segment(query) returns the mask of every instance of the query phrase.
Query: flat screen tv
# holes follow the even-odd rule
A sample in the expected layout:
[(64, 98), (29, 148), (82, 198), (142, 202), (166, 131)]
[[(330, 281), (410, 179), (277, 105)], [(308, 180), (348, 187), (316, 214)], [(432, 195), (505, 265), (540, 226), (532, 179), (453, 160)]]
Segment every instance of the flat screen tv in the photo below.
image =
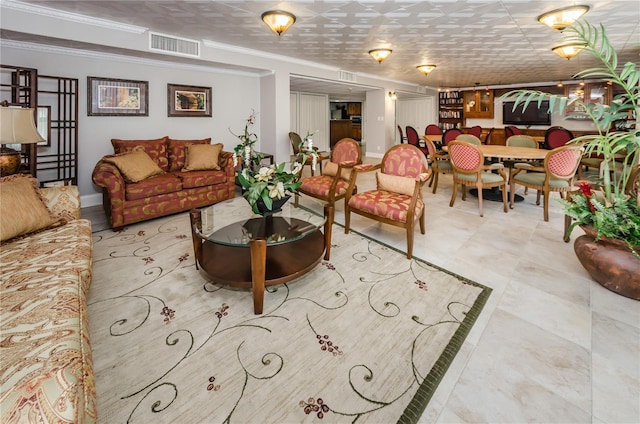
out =
[(537, 101), (534, 101), (528, 104), (525, 110), (523, 112), (523, 104), (519, 104), (515, 110), (513, 110), (514, 102), (512, 101), (503, 102), (503, 123), (506, 124), (531, 126), (532, 125), (538, 125), (547, 126), (551, 125), (551, 116), (548, 112), (549, 106), (549, 100), (544, 100), (539, 107)]

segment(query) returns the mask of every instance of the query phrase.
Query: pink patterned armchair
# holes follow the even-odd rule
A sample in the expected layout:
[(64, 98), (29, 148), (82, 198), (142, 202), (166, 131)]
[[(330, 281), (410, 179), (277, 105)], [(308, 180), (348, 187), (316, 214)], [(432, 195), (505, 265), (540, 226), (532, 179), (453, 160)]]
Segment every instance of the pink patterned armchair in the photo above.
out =
[(540, 194), (542, 193), (544, 197), (544, 221), (549, 221), (548, 206), (550, 192), (559, 192), (560, 196), (564, 199), (564, 194), (570, 192), (573, 188), (573, 179), (575, 175), (584, 151), (582, 147), (578, 145), (566, 145), (552, 150), (547, 153), (542, 167), (524, 163), (520, 164), (516, 164), (510, 176), (510, 207), (513, 208), (515, 195), (515, 185), (518, 184), (528, 188), (537, 189), (537, 195), (536, 204), (540, 205)]
[[(307, 177), (301, 178), (302, 185), (298, 188), (298, 192), (327, 202), (332, 204), (345, 197), (354, 166), (362, 163), (361, 152), (360, 146), (355, 140), (348, 138), (343, 138), (336, 143), (331, 153), (331, 157), (325, 165), (321, 175)], [(295, 205), (298, 206), (299, 194), (295, 195)]]
[[(422, 193), (423, 186), (430, 176), (426, 157), (419, 149), (414, 146), (406, 144), (392, 146), (385, 154), (381, 163), (377, 165), (365, 164), (354, 167), (355, 172), (350, 184), (345, 203), (345, 233), (349, 233), (351, 212), (385, 223), (407, 229), (407, 258), (412, 259), (414, 226), (417, 219), (420, 223), (421, 234), (425, 234), (424, 204)], [(377, 185), (376, 189), (357, 194), (353, 194), (352, 188), (356, 185), (357, 173), (371, 171), (381, 169), (376, 175)]]
[[(489, 165), (485, 165), (485, 159), (483, 154), (477, 145), (455, 140), (450, 143), (448, 147), (449, 156), (453, 169), (453, 179), (454, 185), (449, 207), (453, 207), (457, 196), (458, 187), (462, 185), (462, 200), (466, 200), (466, 186), (471, 186), (477, 189), (480, 216), (483, 217), (483, 188), (502, 187), (503, 210), (506, 214), (507, 210), (507, 174), (504, 170), (504, 165), (500, 163), (496, 163)], [(497, 170), (497, 174), (492, 172)]]

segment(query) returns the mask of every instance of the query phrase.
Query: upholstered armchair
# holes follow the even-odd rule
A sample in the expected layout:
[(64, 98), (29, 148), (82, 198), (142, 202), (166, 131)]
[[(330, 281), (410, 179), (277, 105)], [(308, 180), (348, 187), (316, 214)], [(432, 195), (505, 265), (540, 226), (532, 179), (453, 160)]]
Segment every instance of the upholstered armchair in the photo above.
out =
[(584, 150), (580, 145), (567, 145), (555, 149), (546, 154), (542, 167), (528, 164), (516, 164), (510, 175), (510, 207), (513, 208), (515, 196), (515, 188), (516, 184), (537, 190), (537, 195), (536, 204), (540, 205), (540, 194), (542, 193), (544, 197), (544, 222), (549, 220), (548, 210), (549, 196), (551, 192), (558, 192), (564, 199), (564, 194), (572, 190), (574, 177)]
[(297, 207), (299, 200), (299, 193), (313, 197), (332, 204), (345, 197), (349, 184), (354, 166), (362, 163), (362, 159), (360, 145), (354, 140), (350, 138), (343, 138), (335, 144), (328, 162), (326, 162), (321, 175), (300, 178), (302, 185), (298, 188), (298, 192), (295, 197), (295, 204)]
[(502, 164), (496, 163), (489, 165), (485, 165), (485, 159), (483, 153), (476, 145), (455, 140), (450, 143), (448, 147), (449, 156), (453, 169), (453, 191), (450, 203), (450, 208), (454, 205), (457, 195), (458, 186), (462, 186), (462, 200), (466, 200), (466, 186), (472, 186), (477, 188), (478, 193), (479, 211), (481, 218), (483, 215), (483, 188), (487, 188), (498, 187), (502, 188), (503, 208), (505, 213), (508, 211), (507, 206), (507, 196), (506, 192), (507, 184), (507, 175)]
[[(414, 226), (416, 221), (420, 222), (421, 234), (425, 233), (424, 203), (422, 195), (422, 187), (430, 176), (428, 165), (425, 155), (414, 146), (406, 144), (392, 146), (385, 154), (379, 165), (365, 164), (355, 166), (345, 202), (345, 233), (349, 233), (350, 225), (350, 218), (352, 212), (377, 221), (406, 229), (407, 239), (407, 258), (412, 259)], [(379, 170), (376, 175), (376, 189), (354, 194), (354, 189), (358, 173)]]

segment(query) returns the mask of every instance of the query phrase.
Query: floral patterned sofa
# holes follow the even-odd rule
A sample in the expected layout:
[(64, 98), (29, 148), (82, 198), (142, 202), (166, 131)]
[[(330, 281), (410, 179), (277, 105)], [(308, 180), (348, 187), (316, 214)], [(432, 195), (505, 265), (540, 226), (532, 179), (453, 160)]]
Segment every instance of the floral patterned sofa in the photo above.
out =
[(222, 144), (210, 144), (211, 138), (196, 140), (176, 140), (165, 136), (159, 139), (145, 140), (129, 140), (111, 139), (116, 154), (103, 157), (93, 169), (93, 182), (103, 190), (103, 206), (113, 230), (120, 229), (126, 225), (216, 203), (235, 197), (235, 172), (232, 153), (222, 151)]
[[(92, 254), (91, 223), (80, 218), (80, 201), (77, 187), (70, 186), (37, 190), (37, 182), (33, 177), (15, 177), (3, 177), (0, 181), (0, 218), (2, 241), (0, 248), (0, 319), (0, 407), (2, 423), (93, 423), (97, 421), (95, 386), (90, 345), (86, 299), (91, 282)], [(35, 211), (40, 207), (43, 215), (37, 216)], [(16, 225), (23, 227), (14, 231)]]

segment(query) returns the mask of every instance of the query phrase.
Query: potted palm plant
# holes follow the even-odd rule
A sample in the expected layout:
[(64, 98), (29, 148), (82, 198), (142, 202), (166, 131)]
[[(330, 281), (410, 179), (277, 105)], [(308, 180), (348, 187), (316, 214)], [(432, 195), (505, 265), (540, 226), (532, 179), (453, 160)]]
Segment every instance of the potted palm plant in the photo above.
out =
[[(576, 107), (592, 121), (596, 129), (596, 134), (578, 137), (570, 142), (583, 144), (586, 156), (596, 156), (602, 159), (602, 178), (592, 184), (582, 183), (579, 191), (563, 202), (565, 213), (576, 221), (569, 227), (568, 234), (578, 225), (587, 233), (574, 242), (574, 250), (583, 265), (594, 279), (607, 288), (628, 297), (640, 300), (640, 201), (638, 171), (640, 160), (640, 85), (640, 73), (637, 64), (631, 62), (620, 64), (603, 25), (597, 27), (587, 22), (579, 22), (565, 30), (573, 42), (584, 45), (583, 52), (591, 55), (601, 61), (597, 67), (586, 69), (576, 74), (576, 78), (585, 79), (589, 78), (609, 81), (622, 92), (614, 96), (610, 105), (586, 102), (579, 99), (532, 90), (516, 90), (505, 94), (502, 98), (515, 97), (515, 105), (522, 104), (524, 108), (533, 101), (541, 105), (542, 100), (549, 100), (549, 112), (558, 111), (563, 112), (570, 106)], [(636, 124), (624, 131), (612, 130), (616, 122), (633, 115)], [(609, 240), (617, 247), (609, 248)]]

